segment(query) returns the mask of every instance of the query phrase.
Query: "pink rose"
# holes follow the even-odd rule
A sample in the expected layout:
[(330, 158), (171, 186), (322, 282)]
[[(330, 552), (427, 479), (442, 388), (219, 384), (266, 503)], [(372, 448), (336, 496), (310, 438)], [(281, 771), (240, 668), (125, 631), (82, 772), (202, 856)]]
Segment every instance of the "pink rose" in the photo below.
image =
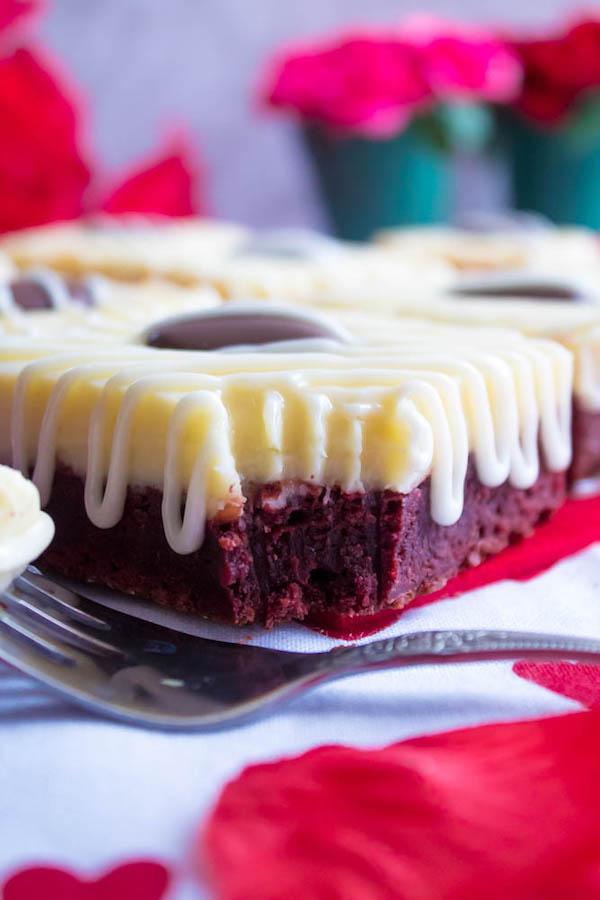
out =
[(387, 136), (401, 131), (416, 110), (430, 100), (430, 91), (421, 71), (418, 55), (411, 45), (394, 38), (346, 37), (335, 43), (286, 56), (273, 65), (271, 78), (265, 90), (266, 101), (272, 106), (293, 109), (306, 119), (349, 131), (356, 130), (371, 136)]
[(480, 27), (452, 23), (433, 16), (415, 15), (404, 21), (399, 30), (401, 37), (414, 42), (420, 49), (425, 76), (434, 95), (441, 99), (472, 98), (496, 102), (504, 102), (514, 99), (521, 83), (522, 69), (516, 53), (492, 32)]
[(521, 67), (515, 52), (492, 33), (483, 29), (451, 24), (437, 18), (418, 16), (387, 32), (370, 32), (341, 36), (336, 40), (280, 53), (271, 64), (261, 94), (267, 105), (293, 110), (304, 120), (320, 123), (343, 131), (363, 134), (370, 137), (386, 137), (400, 132), (416, 114), (431, 107), (437, 101), (471, 98), (494, 102), (505, 102), (514, 98), (520, 86)]

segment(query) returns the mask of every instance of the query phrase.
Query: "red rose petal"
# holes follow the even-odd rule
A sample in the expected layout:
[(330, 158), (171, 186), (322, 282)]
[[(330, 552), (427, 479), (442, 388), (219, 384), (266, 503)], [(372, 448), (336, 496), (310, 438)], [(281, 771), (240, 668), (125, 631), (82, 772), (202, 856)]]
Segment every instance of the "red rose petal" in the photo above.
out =
[(562, 559), (577, 553), (596, 541), (600, 540), (600, 497), (570, 500), (546, 523), (540, 526), (533, 535), (510, 546), (500, 553), (476, 567), (467, 569), (451, 580), (439, 591), (419, 597), (402, 610), (385, 610), (378, 614), (369, 616), (340, 616), (324, 613), (312, 618), (309, 624), (313, 628), (336, 638), (355, 639), (374, 633), (394, 623), (405, 611), (507, 579), (528, 580), (540, 574)]
[(57, 868), (41, 866), (22, 870), (9, 878), (4, 885), (2, 894), (3, 900), (35, 900), (35, 898), (44, 898), (44, 900), (80, 900), (83, 894), (84, 885), (77, 877), (69, 872)]
[(137, 212), (147, 214), (159, 214), (175, 217), (183, 217), (204, 211), (204, 204), (200, 202), (199, 164), (194, 161), (194, 152), (182, 139), (178, 139), (161, 154), (145, 162), (127, 175), (121, 184), (114, 188), (100, 206), (103, 211), (113, 214)]
[(270, 106), (291, 109), (306, 119), (320, 122), (337, 129), (377, 136), (388, 136), (402, 130), (411, 116), (431, 100), (431, 90), (425, 79), (417, 49), (409, 42), (387, 33), (373, 33), (343, 35), (333, 40), (278, 53), (268, 64), (259, 89), (263, 102)]
[(381, 750), (364, 751), (341, 747), (323, 747), (293, 759), (250, 767), (225, 788), (199, 842), (220, 900), (270, 900), (286, 897), (434, 900), (565, 900), (596, 900), (600, 893), (600, 781), (597, 774), (600, 737), (600, 713), (588, 712), (523, 723), (490, 725), (407, 741)]
[(119, 866), (102, 875), (96, 880), (83, 879), (74, 873), (53, 867), (40, 866), (21, 870), (9, 878), (4, 885), (2, 895), (3, 900), (160, 900), (165, 895), (170, 879), (168, 871), (162, 864), (152, 861), (136, 861)]
[(600, 666), (568, 663), (542, 663), (523, 661), (519, 661), (513, 665), (513, 671), (519, 676), (540, 686), (578, 702), (591, 709), (600, 709)]
[(522, 94), (517, 102), (517, 108), (527, 116), (543, 124), (560, 124), (574, 107), (583, 93), (600, 86), (600, 21), (596, 14), (587, 19), (581, 19), (567, 29), (562, 29), (543, 39), (519, 40), (514, 43), (514, 49), (521, 61), (524, 71)]
[(36, 0), (0, 0), (0, 31), (4, 31), (10, 28), (18, 22), (20, 26), (26, 20), (38, 14), (42, 11), (44, 4)]
[(27, 49), (19, 49), (0, 59), (0, 196), (0, 232), (79, 216), (83, 210), (83, 197), (89, 181), (89, 169), (79, 150), (78, 108), (71, 90), (44, 57)]

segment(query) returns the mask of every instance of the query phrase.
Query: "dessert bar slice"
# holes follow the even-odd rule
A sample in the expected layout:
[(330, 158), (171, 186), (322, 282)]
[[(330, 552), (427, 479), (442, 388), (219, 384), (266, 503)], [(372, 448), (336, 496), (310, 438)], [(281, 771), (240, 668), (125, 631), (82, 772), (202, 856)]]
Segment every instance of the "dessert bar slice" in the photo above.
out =
[[(402, 607), (417, 595), (440, 587), (448, 578), (528, 533), (563, 502), (571, 449), (572, 354), (559, 344), (501, 329), (474, 329), (390, 319), (385, 340), (366, 328), (360, 338), (333, 321), (286, 310), (245, 305), (245, 312), (224, 311), (220, 340), (215, 340), (215, 313), (199, 317), (198, 326), (212, 317), (212, 351), (168, 349), (182, 345), (169, 322), (161, 346), (59, 346), (15, 338), (0, 343), (0, 457), (31, 475), (56, 522), (57, 535), (45, 558), (57, 570), (200, 615), (237, 624), (300, 621), (324, 610), (355, 615)], [(192, 334), (194, 321), (182, 321), (183, 334)], [(245, 314), (250, 341), (240, 340)]]

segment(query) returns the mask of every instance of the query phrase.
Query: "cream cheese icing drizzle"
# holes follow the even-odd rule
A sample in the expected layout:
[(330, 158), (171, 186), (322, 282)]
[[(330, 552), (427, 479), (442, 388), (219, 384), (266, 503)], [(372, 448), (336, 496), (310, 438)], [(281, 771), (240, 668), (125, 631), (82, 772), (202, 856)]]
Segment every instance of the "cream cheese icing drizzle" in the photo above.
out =
[(35, 486), (18, 472), (5, 466), (0, 466), (0, 591), (5, 589), (12, 579), (43, 551), (50, 542), (54, 533), (54, 526), (49, 516), (41, 511), (39, 496)]
[(69, 465), (84, 477), (87, 516), (99, 527), (110, 527), (120, 520), (129, 484), (152, 484), (162, 489), (164, 534), (176, 553), (191, 553), (201, 545), (207, 518), (238, 515), (243, 506), (245, 485), (293, 479), (340, 485), (346, 490), (389, 489), (405, 493), (431, 477), (431, 515), (441, 525), (453, 524), (462, 512), (464, 478), (470, 454), (482, 483), (493, 487), (508, 479), (522, 489), (534, 483), (539, 471), (539, 446), (548, 469), (562, 470), (570, 463), (571, 353), (551, 341), (530, 339), (504, 329), (461, 329), (409, 320), (393, 322), (346, 315), (342, 327), (362, 334), (362, 342), (340, 343), (333, 352), (277, 350), (227, 353), (177, 352), (139, 347), (96, 349), (93, 362), (80, 351), (47, 355), (48, 348), (21, 345), (15, 340), (0, 351), (0, 388), (12, 402), (12, 459), (24, 472), (34, 465), (33, 477), (45, 502), (50, 493), (56, 462)]
[(433, 323), (445, 323), (461, 327), (504, 328), (517, 329), (524, 334), (534, 337), (545, 337), (561, 343), (572, 352), (574, 359), (574, 396), (583, 407), (590, 410), (600, 410), (600, 308), (591, 305), (505, 299), (496, 303), (487, 299), (469, 298), (454, 299), (438, 296), (400, 296), (374, 290), (370, 296), (370, 315), (361, 314), (362, 300), (348, 296), (337, 304), (330, 297), (325, 305), (316, 297), (315, 302), (320, 309), (333, 315), (343, 315), (346, 323), (352, 317), (357, 326), (362, 317), (362, 328), (370, 332), (379, 320), (380, 325), (376, 330), (379, 340), (385, 340), (386, 322), (395, 315), (406, 325), (407, 320), (421, 321), (425, 318)]

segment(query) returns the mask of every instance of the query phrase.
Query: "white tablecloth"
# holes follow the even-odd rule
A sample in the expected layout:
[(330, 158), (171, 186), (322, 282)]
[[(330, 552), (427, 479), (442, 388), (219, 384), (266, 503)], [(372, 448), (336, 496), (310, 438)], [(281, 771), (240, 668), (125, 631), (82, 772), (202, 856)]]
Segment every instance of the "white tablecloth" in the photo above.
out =
[[(577, 709), (579, 705), (515, 676), (509, 663), (475, 663), (372, 673), (321, 686), (269, 718), (226, 731), (205, 734), (177, 735), (145, 731), (99, 719), (69, 704), (0, 663), (0, 791), (1, 805), (0, 874), (39, 861), (68, 866), (90, 874), (134, 857), (154, 857), (179, 870), (189, 865), (190, 840), (226, 781), (247, 764), (298, 753), (317, 745), (334, 742), (373, 747), (411, 736), (483, 722), (533, 717)], [(408, 612), (396, 624), (376, 637), (435, 628), (510, 628), (600, 637), (600, 545), (596, 545), (527, 583), (503, 582)], [(309, 651), (340, 644), (297, 625), (266, 633), (254, 628), (241, 631), (256, 644)], [(152, 617), (203, 635), (239, 639), (241, 633), (224, 627), (196, 626), (186, 616), (173, 617), (154, 610)], [(176, 884), (169, 896), (179, 899), (197, 895), (189, 881)]]

